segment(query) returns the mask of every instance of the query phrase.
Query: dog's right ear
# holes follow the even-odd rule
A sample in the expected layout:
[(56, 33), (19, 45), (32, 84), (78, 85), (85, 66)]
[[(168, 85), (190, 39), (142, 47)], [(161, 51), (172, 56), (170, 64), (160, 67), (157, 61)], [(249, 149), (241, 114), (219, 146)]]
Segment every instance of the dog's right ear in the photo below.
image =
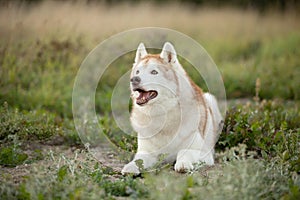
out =
[(137, 63), (148, 54), (145, 47), (143, 43), (140, 43), (138, 47), (136, 52), (135, 63)]
[(163, 47), (162, 51), (160, 55), (160, 57), (168, 63), (176, 63), (177, 61), (177, 55), (175, 50), (172, 44), (168, 42), (166, 42)]

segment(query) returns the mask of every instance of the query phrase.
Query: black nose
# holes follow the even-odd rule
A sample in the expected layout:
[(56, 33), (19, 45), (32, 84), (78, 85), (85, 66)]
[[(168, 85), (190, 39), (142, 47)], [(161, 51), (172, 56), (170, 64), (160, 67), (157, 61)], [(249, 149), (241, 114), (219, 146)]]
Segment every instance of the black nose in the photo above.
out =
[(138, 85), (141, 81), (141, 80), (139, 76), (135, 76), (130, 79), (130, 80), (133, 85)]

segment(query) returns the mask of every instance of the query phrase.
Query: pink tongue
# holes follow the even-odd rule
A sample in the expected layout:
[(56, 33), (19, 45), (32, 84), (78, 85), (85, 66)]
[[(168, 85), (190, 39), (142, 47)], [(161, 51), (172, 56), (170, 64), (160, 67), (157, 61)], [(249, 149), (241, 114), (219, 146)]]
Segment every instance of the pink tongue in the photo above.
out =
[(142, 99), (144, 97), (146, 99), (150, 98), (149, 97), (150, 92), (140, 92), (139, 97), (136, 99)]

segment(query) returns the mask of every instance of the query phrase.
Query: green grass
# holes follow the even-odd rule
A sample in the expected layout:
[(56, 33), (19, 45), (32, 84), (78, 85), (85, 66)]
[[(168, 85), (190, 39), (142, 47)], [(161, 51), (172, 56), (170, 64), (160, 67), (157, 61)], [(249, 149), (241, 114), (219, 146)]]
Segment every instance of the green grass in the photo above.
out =
[[(92, 158), (90, 154), (84, 151), (76, 151), (73, 157), (69, 157), (63, 154), (58, 155), (51, 152), (44, 158), (43, 165), (33, 165), (29, 175), (18, 185), (13, 185), (12, 181), (6, 178), (6, 182), (1, 182), (0, 192), (3, 199), (34, 199), (38, 198), (47, 199), (59, 198), (68, 199), (97, 199), (101, 198), (108, 199), (121, 196), (124, 197), (148, 199), (163, 199), (167, 198), (178, 199), (237, 199), (246, 197), (250, 199), (276, 199), (280, 198), (289, 199), (295, 199), (299, 198), (300, 180), (296, 172), (289, 171), (288, 166), (278, 161), (278, 158), (273, 158), (272, 162), (254, 158), (257, 156), (255, 152), (247, 151), (245, 145), (240, 145), (217, 154), (217, 159), (219, 163), (213, 167), (206, 167), (202, 165), (196, 166), (196, 170), (185, 174), (177, 174), (169, 168), (157, 172), (143, 174), (143, 178), (136, 178), (129, 176), (122, 176), (104, 166), (100, 165)], [(6, 173), (1, 176), (5, 177)], [(83, 160), (78, 157), (83, 157)]]
[(261, 78), (261, 89), (260, 96), (265, 99), (272, 99), (276, 98), (298, 100), (300, 93), (299, 87), (300, 83), (298, 78), (300, 74), (299, 68), (300, 64), (296, 58), (300, 53), (297, 47), (300, 42), (300, 38), (299, 33), (291, 33), (283, 37), (260, 38), (242, 41), (236, 41), (213, 43), (207, 46), (208, 51), (212, 56), (216, 62), (223, 76), (227, 95), (229, 98), (252, 97), (255, 93), (255, 83), (257, 78)]
[[(74, 79), (81, 63), (89, 50), (82, 48), (81, 41), (69, 39), (65, 41), (49, 40), (51, 41), (31, 41), (32, 49), (28, 51), (29, 45), (24, 42), (16, 42), (9, 46), (1, 45), (1, 52), (3, 52), (0, 57), (1, 66), (0, 99), (0, 104), (6, 102), (21, 109), (30, 110), (37, 108), (57, 112), (63, 117), (72, 117), (72, 113), (70, 104)], [(299, 91), (300, 62), (298, 58), (300, 54), (298, 46), (300, 39), (299, 33), (271, 39), (259, 39), (255, 41), (249, 41), (241, 43), (233, 43), (227, 44), (221, 43), (211, 43), (214, 47), (207, 46), (208, 50), (219, 67), (223, 77), (228, 98), (250, 98), (255, 95), (255, 82), (258, 77), (261, 81), (261, 86), (260, 97), (264, 99), (272, 99), (277, 98), (282, 99), (299, 100), (300, 96)], [(111, 95), (111, 89), (121, 75), (130, 69), (134, 58), (127, 56), (123, 56), (118, 62), (114, 62), (101, 80), (99, 86), (99, 92), (106, 92), (100, 97)], [(109, 102), (105, 98), (97, 99), (98, 112), (106, 112), (101, 107), (110, 107)], [(191, 67), (188, 71), (194, 80), (204, 88), (206, 87), (200, 78)]]
[[(3, 199), (34, 199), (38, 198), (47, 199), (58, 198), (69, 199), (84, 198), (91, 199), (104, 198), (108, 199), (119, 196), (132, 198), (163, 199), (167, 198), (192, 199), (221, 199), (242, 198), (246, 196), (250, 199), (264, 198), (269, 199), (295, 199), (299, 198), (300, 180), (300, 148), (299, 137), (300, 131), (298, 103), (290, 103), (284, 106), (282, 102), (270, 101), (263, 101), (259, 103), (254, 102), (244, 105), (235, 105), (228, 110), (224, 128), (217, 144), (216, 166), (208, 167), (201, 164), (195, 165), (196, 170), (183, 174), (177, 174), (172, 170), (172, 166), (153, 172), (145, 172), (142, 177), (123, 176), (112, 168), (97, 162), (92, 155), (84, 150), (77, 149), (72, 153), (67, 153), (63, 150), (56, 153), (51, 151), (40, 153), (38, 157), (29, 159), (25, 152), (29, 152), (23, 144), (33, 141), (27, 134), (24, 138), (22, 131), (14, 132), (7, 136), (0, 153), (0, 158), (2, 167), (8, 166), (13, 167), (17, 165), (22, 166), (26, 163), (31, 164), (30, 172), (16, 185), (9, 172), (1, 172), (0, 192)], [(16, 111), (8, 109), (6, 105), (2, 107), (1, 118), (14, 115), (16, 124), (30, 119), (30, 114), (20, 114), (16, 115)], [(125, 140), (121, 137), (116, 137), (109, 135), (118, 146), (122, 147), (126, 142), (127, 146), (134, 149), (135, 141)], [(49, 128), (57, 126), (55, 121), (49, 120), (47, 125)], [(43, 136), (46, 138), (69, 133), (63, 131), (50, 136)], [(103, 127), (109, 128), (111, 125), (106, 122), (101, 122)], [(0, 131), (6, 129), (2, 125)], [(39, 125), (32, 123), (32, 127)], [(31, 133), (33, 137), (37, 133)]]
[(27, 112), (28, 111), (21, 112), (16, 109), (13, 110), (9, 107), (6, 101), (3, 106), (0, 107), (0, 113), (1, 117), (0, 124), (1, 129), (0, 132), (0, 136), (1, 140), (7, 139), (9, 135), (17, 135), (19, 139), (28, 140), (42, 140), (44, 141), (54, 135), (58, 135), (63, 133), (60, 126), (58, 125), (62, 123), (62, 119), (60, 117), (56, 117), (55, 115), (45, 111), (40, 110)]
[[(80, 65), (80, 63), (83, 59), (83, 55), (87, 53), (80, 48), (80, 41), (73, 42), (71, 41), (59, 41), (55, 40), (39, 42), (41, 41), (26, 41), (17, 42), (10, 46), (2, 45), (2, 54), (0, 59), (1, 63), (1, 80), (0, 87), (2, 92), (0, 93), (1, 105), (6, 101), (21, 109), (31, 110), (35, 108), (44, 109), (51, 111), (58, 111), (61, 116), (72, 117), (70, 102), (71, 102), (72, 90), (74, 79), (76, 72)], [(79, 55), (79, 51), (82, 56)], [(78, 56), (73, 56), (77, 54)]]

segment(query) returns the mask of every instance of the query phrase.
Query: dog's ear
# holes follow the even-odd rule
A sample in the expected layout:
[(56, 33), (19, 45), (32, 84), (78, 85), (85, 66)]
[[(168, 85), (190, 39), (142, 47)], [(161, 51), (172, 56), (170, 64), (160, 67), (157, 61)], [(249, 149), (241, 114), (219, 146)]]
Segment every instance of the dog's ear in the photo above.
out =
[(169, 63), (175, 63), (177, 60), (177, 55), (175, 50), (172, 44), (168, 42), (166, 42), (163, 47), (162, 51), (160, 55), (160, 57), (164, 60)]
[(147, 52), (145, 47), (143, 43), (140, 43), (138, 47), (136, 52), (135, 63), (138, 63), (141, 59), (147, 55)]

